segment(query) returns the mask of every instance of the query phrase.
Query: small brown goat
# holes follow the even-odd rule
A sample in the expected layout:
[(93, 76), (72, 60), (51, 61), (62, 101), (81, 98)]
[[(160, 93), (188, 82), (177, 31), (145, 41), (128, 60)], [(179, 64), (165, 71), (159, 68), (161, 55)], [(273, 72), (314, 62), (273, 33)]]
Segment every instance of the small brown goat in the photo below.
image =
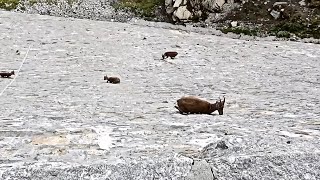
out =
[(2, 78), (6, 77), (4, 78), (8, 78), (12, 75), (15, 75), (14, 71), (10, 71), (12, 72), (0, 72), (0, 75)]
[(108, 84), (109, 83), (117, 84), (120, 83), (120, 78), (116, 77), (110, 77), (104, 76), (104, 80), (107, 80)]
[(179, 53), (175, 52), (171, 51), (173, 52), (165, 52), (162, 56), (163, 59), (170, 57), (171, 59), (175, 58), (178, 54)]
[(193, 96), (188, 96), (190, 97), (183, 97), (178, 100), (177, 101), (178, 106), (175, 106), (179, 111), (182, 114), (186, 113), (187, 114), (191, 113), (192, 114), (210, 114), (215, 111), (218, 110), (219, 115), (223, 115), (223, 110), (225, 101), (225, 97), (223, 101), (216, 101), (216, 103), (212, 104), (206, 101)]

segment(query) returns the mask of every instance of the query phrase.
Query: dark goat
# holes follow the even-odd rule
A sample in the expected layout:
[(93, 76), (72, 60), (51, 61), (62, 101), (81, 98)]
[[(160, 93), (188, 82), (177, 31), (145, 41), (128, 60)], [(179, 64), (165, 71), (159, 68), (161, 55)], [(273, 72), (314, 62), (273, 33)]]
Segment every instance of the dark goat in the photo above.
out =
[(8, 78), (12, 75), (15, 75), (14, 71), (10, 71), (12, 72), (0, 72), (0, 75), (3, 79), (4, 77)]
[(178, 53), (176, 52), (165, 52), (162, 56), (163, 59), (170, 57), (171, 59), (175, 58), (176, 55), (177, 57)]
[(104, 80), (107, 80), (108, 84), (109, 83), (117, 84), (120, 83), (120, 79), (117, 77), (110, 77), (104, 76)]
[(178, 106), (175, 106), (179, 111), (182, 114), (186, 113), (187, 114), (191, 113), (192, 114), (210, 114), (215, 111), (218, 110), (219, 115), (223, 115), (223, 110), (225, 101), (225, 97), (223, 101), (216, 101), (216, 103), (212, 104), (204, 100), (202, 100), (196, 97), (190, 96), (188, 97), (183, 97), (178, 100), (177, 101)]

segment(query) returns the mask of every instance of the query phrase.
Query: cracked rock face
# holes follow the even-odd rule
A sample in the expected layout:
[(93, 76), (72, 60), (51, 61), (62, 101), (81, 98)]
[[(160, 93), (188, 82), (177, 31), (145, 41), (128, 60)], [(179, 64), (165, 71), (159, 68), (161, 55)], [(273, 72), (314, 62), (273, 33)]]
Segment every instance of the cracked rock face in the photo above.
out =
[[(240, 177), (248, 179), (266, 179), (272, 177), (285, 177), (319, 179), (319, 109), (320, 100), (319, 81), (319, 60), (320, 56), (319, 45), (306, 43), (269, 41), (262, 39), (251, 41), (212, 35), (212, 31), (196, 30), (186, 27), (182, 30), (173, 29), (169, 24), (142, 22), (136, 24), (95, 21), (88, 20), (24, 14), (0, 11), (0, 57), (1, 67), (5, 70), (18, 70), (29, 47), (31, 47), (26, 60), (16, 78), (0, 98), (0, 173), (1, 179), (11, 178), (52, 179), (68, 179), (112, 177), (111, 179), (137, 179), (168, 178), (183, 179), (190, 177), (206, 176), (221, 179), (236, 179)], [(187, 95), (199, 96), (214, 103), (219, 97), (226, 96), (224, 115), (180, 115), (174, 107), (176, 100)], [(107, 74), (122, 78), (120, 84), (106, 83), (102, 77)], [(176, 51), (180, 54), (174, 59), (161, 60), (161, 55), (167, 51)], [(0, 78), (0, 89), (5, 88), (13, 79)], [(199, 173), (204, 168), (203, 174)]]

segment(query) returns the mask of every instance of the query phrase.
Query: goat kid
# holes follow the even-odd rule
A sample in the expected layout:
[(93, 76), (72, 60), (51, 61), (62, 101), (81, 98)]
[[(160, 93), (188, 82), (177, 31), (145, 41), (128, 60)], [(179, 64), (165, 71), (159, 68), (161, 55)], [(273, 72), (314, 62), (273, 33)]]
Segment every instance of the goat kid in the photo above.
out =
[(9, 78), (11, 75), (15, 75), (14, 71), (10, 71), (12, 72), (0, 72), (0, 76), (3, 78)]
[(110, 77), (104, 76), (104, 80), (107, 80), (107, 83), (117, 84), (120, 83), (120, 78), (116, 77)]
[(165, 52), (162, 56), (163, 59), (170, 57), (172, 59), (174, 59), (178, 54), (179, 53), (175, 52), (171, 51), (173, 52)]

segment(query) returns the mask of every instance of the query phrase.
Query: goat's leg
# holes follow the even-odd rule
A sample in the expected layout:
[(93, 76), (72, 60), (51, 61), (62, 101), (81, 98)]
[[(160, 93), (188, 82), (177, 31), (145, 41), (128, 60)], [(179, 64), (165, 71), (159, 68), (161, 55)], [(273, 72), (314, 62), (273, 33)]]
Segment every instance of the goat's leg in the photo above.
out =
[(183, 111), (177, 106), (174, 107), (179, 110), (180, 114), (183, 114)]

